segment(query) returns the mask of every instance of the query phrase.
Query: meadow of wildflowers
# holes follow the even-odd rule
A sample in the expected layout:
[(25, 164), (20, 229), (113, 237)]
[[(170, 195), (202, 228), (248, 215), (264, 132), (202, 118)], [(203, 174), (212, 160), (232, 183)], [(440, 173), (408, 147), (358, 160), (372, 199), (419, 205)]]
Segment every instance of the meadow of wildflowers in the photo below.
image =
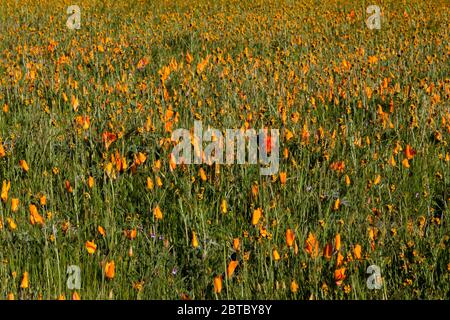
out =
[[(196, 0), (112, 1), (0, 0), (0, 299), (450, 299), (450, 234), (449, 230), (450, 180), (450, 86), (449, 1), (355, 0)], [(279, 168), (270, 175), (259, 174), (262, 166), (249, 163), (175, 162), (172, 152), (176, 144), (171, 134), (178, 129), (192, 130), (195, 120), (225, 133), (227, 129), (279, 129), (276, 149), (269, 137), (264, 140), (269, 153), (278, 152)], [(379, 28), (368, 28), (369, 5), (380, 7)], [(197, 148), (199, 143), (192, 134), (190, 143)]]

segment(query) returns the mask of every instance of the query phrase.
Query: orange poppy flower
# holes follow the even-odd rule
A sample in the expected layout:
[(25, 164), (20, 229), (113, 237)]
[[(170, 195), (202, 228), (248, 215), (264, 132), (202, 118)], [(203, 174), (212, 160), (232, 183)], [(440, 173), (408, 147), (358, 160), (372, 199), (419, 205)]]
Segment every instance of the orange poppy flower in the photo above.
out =
[(416, 154), (416, 151), (408, 144), (405, 149), (405, 155), (408, 160), (409, 160), (413, 159)]
[(341, 203), (340, 199), (338, 198), (337, 200), (336, 198), (333, 208), (334, 211), (338, 211), (340, 207)]
[(135, 239), (137, 235), (137, 230), (135, 229), (131, 229), (133, 230), (125, 230), (124, 233), (127, 238), (131, 240)]
[(20, 201), (18, 198), (12, 198), (11, 201), (11, 208), (12, 212), (16, 212), (18, 209)]
[(85, 244), (85, 246), (89, 254), (91, 255), (96, 252), (97, 246), (94, 242), (95, 241), (87, 241)]
[(163, 214), (159, 206), (160, 205), (156, 206), (156, 207), (153, 212), (154, 213), (154, 217), (158, 220), (162, 220), (163, 218)]
[(286, 172), (280, 172), (280, 183), (283, 185), (287, 184), (286, 183), (287, 176)]
[(8, 225), (9, 229), (13, 231), (14, 230), (18, 227), (17, 226), (14, 220), (13, 219), (8, 217), (7, 220)]
[(24, 170), (22, 171), (27, 172), (29, 171), (29, 167), (26, 161), (27, 160), (21, 160), (19, 162), (19, 166)]
[(361, 245), (357, 244), (354, 248), (353, 251), (355, 258), (359, 260), (362, 256), (361, 255), (362, 248)]
[(192, 231), (192, 246), (195, 248), (197, 248), (199, 245), (197, 237), (195, 231)]
[(23, 275), (20, 286), (20, 288), (25, 289), (29, 287), (29, 276), (28, 272), (24, 272)]
[(206, 181), (207, 179), (206, 173), (205, 172), (203, 168), (200, 168), (199, 171), (199, 175), (202, 181)]
[(1, 197), (2, 200), (5, 204), (8, 198), (8, 193), (10, 189), (11, 184), (10, 181), (6, 182), (5, 179), (2, 184)]
[(339, 161), (332, 163), (330, 166), (331, 169), (340, 173), (344, 171), (345, 167), (345, 162), (343, 161)]
[(153, 180), (149, 177), (147, 177), (146, 184), (147, 189), (149, 190), (153, 190), (154, 186)]
[(147, 57), (143, 57), (145, 58), (140, 59), (137, 64), (137, 69), (140, 70), (144, 69), (148, 64), (149, 63), (149, 59)]
[(114, 259), (113, 261), (107, 262), (105, 266), (105, 276), (109, 279), (113, 279), (115, 275), (115, 264)]
[(338, 252), (337, 257), (336, 265), (339, 266), (343, 263), (344, 257), (340, 252)]
[(105, 145), (106, 150), (108, 150), (111, 144), (117, 140), (117, 135), (113, 133), (108, 132), (104, 132), (102, 135), (102, 140)]
[(218, 294), (222, 291), (222, 277), (221, 275), (214, 277), (214, 291), (217, 295)]
[(341, 238), (339, 232), (337, 235), (336, 233), (335, 240), (335, 248), (338, 252), (340, 250), (341, 246)]
[(238, 261), (232, 260), (229, 264), (227, 268), (227, 276), (230, 277), (232, 276), (238, 264)]
[(327, 260), (331, 259), (333, 249), (331, 243), (327, 243), (324, 248), (323, 253), (323, 255)]
[(71, 193), (73, 192), (73, 189), (71, 185), (69, 180), (66, 180), (65, 183), (65, 187), (68, 192)]
[(286, 232), (286, 242), (288, 247), (291, 247), (293, 244), (295, 239), (295, 235), (293, 231), (291, 229), (287, 229)]
[(138, 152), (138, 153), (135, 157), (135, 161), (136, 165), (141, 165), (146, 161), (147, 157), (144, 153), (140, 152)]
[(227, 213), (227, 202), (224, 198), (221, 203), (221, 211), (223, 214)]
[(346, 270), (347, 269), (343, 267), (343, 268), (336, 269), (334, 275), (334, 279), (336, 283), (337, 286), (340, 286), (345, 278), (346, 278), (345, 272)]
[(88, 186), (91, 190), (93, 188), (95, 183), (95, 179), (91, 176), (89, 176), (88, 181)]
[(345, 182), (348, 187), (351, 183), (350, 177), (347, 175), (345, 175)]
[(42, 195), (40, 198), (40, 202), (41, 206), (45, 206), (47, 202), (47, 199), (45, 195)]
[(298, 283), (294, 280), (292, 280), (290, 287), (292, 293), (296, 293), (297, 292), (299, 288)]
[(406, 168), (410, 168), (410, 166), (409, 162), (407, 158), (405, 158), (404, 160), (403, 158), (402, 165)]
[(106, 233), (103, 227), (99, 225), (97, 229), (98, 231), (103, 237), (106, 236)]
[(256, 209), (255, 209), (253, 213), (252, 220), (252, 225), (254, 225), (258, 224), (259, 221), (261, 217), (262, 213), (262, 209), (260, 208)]
[(233, 241), (233, 247), (235, 251), (239, 251), (240, 247), (240, 242), (239, 238), (234, 238)]
[(42, 225), (44, 224), (44, 220), (42, 216), (38, 213), (37, 207), (35, 205), (31, 204), (30, 206), (29, 204), (30, 217), (30, 221), (32, 225), (38, 224)]
[(273, 257), (275, 261), (279, 261), (281, 257), (280, 256), (280, 255), (276, 249), (273, 249)]
[(305, 242), (305, 248), (308, 254), (312, 256), (310, 257), (317, 257), (319, 248), (318, 247), (318, 242), (315, 237), (313, 233), (309, 233), (308, 237)]
[(169, 167), (170, 171), (174, 171), (176, 168), (176, 161), (175, 157), (173, 153), (172, 152), (169, 156)]
[(80, 296), (79, 295), (75, 290), (74, 293), (72, 295), (72, 300), (81, 300)]
[(253, 184), (252, 187), (252, 195), (256, 198), (258, 194), (259, 190), (259, 188), (257, 184)]

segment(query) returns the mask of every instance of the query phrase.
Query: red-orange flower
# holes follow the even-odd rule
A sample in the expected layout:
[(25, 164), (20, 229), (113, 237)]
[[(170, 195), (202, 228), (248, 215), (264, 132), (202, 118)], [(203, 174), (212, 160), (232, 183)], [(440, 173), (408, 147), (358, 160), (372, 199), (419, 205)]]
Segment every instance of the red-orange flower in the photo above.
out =
[(343, 281), (346, 277), (345, 273), (346, 269), (345, 267), (341, 267), (343, 268), (336, 269), (334, 275), (334, 279), (336, 283), (336, 285), (340, 286), (341, 285)]
[(405, 149), (405, 155), (408, 160), (409, 160), (413, 159), (416, 154), (416, 151), (408, 144)]
[(111, 144), (117, 140), (117, 135), (113, 133), (109, 132), (104, 132), (102, 135), (102, 140), (105, 145), (106, 150), (108, 150)]
[(318, 255), (319, 248), (318, 246), (318, 242), (315, 237), (313, 233), (309, 233), (308, 237), (305, 242), (305, 249), (308, 254), (312, 257), (317, 257)]
[(238, 261), (232, 260), (229, 264), (227, 268), (227, 276), (230, 277), (232, 276), (238, 264)]
[(331, 169), (340, 173), (344, 171), (345, 167), (345, 162), (343, 161), (339, 161), (332, 163), (330, 166)]
[(293, 244), (295, 239), (295, 235), (293, 231), (291, 229), (287, 229), (286, 232), (286, 242), (288, 247), (291, 247)]

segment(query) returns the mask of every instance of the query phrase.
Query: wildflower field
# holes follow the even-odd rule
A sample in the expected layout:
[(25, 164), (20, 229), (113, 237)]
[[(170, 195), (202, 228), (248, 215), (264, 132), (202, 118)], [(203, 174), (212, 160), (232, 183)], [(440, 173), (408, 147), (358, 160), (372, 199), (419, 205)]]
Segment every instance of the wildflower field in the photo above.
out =
[[(355, 0), (227, 0), (29, 1), (0, 0), (0, 299), (450, 299), (450, 66), (449, 1)], [(195, 120), (220, 130), (228, 128), (258, 128), (279, 129), (279, 170), (274, 175), (261, 175), (259, 164), (176, 164), (170, 154), (175, 144), (170, 135), (178, 128), (192, 129)], [(381, 7), (381, 29), (368, 29), (366, 8), (372, 4)], [(70, 5), (78, 5), (81, 18), (79, 28), (69, 29)]]

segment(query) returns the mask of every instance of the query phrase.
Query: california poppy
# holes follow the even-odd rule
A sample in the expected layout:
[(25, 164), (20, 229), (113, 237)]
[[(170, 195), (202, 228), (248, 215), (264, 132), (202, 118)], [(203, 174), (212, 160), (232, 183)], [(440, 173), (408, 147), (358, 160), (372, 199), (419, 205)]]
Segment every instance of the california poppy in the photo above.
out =
[(72, 295), (72, 300), (81, 300), (80, 296), (79, 295), (75, 290)]
[(295, 239), (295, 235), (293, 231), (291, 229), (287, 229), (286, 232), (286, 242), (288, 247), (291, 247), (293, 244)]
[(262, 214), (262, 209), (258, 208), (259, 209), (255, 209), (253, 213), (252, 220), (252, 224), (254, 225), (258, 224), (260, 218)]
[(71, 185), (69, 180), (66, 180), (65, 183), (65, 187), (67, 191), (67, 192), (72, 193), (73, 191), (73, 189)]
[(91, 176), (89, 176), (88, 179), (88, 186), (91, 190), (93, 188), (95, 183), (95, 179)]
[(95, 241), (87, 241), (85, 244), (85, 246), (89, 254), (91, 255), (96, 252), (97, 246), (94, 242)]
[(19, 162), (19, 166), (24, 170), (22, 171), (27, 172), (29, 171), (29, 167), (26, 161), (27, 160), (21, 160)]
[(47, 199), (45, 195), (42, 195), (40, 198), (40, 204), (41, 206), (45, 206), (47, 203)]
[(221, 203), (221, 211), (223, 214), (227, 213), (227, 202), (224, 198)]
[(293, 279), (290, 285), (290, 288), (292, 293), (296, 293), (297, 292), (299, 288), (298, 283), (294, 280)]
[(105, 145), (106, 150), (108, 150), (111, 144), (117, 140), (117, 135), (113, 133), (109, 132), (104, 132), (102, 135), (102, 140)]
[(287, 176), (286, 172), (280, 172), (280, 182), (283, 186), (284, 185), (286, 184), (286, 180)]
[(345, 162), (343, 161), (339, 161), (332, 163), (330, 166), (331, 169), (340, 173), (344, 171), (345, 167)]
[(407, 158), (405, 158), (404, 160), (403, 158), (402, 165), (406, 168), (410, 168), (410, 166), (409, 162)]
[(6, 182), (5, 179), (2, 184), (1, 195), (1, 199), (5, 204), (8, 198), (8, 193), (10, 189), (11, 184), (10, 181)]
[(106, 236), (106, 233), (103, 227), (99, 225), (97, 229), (98, 231), (103, 237)]
[(176, 161), (175, 157), (173, 153), (172, 152), (169, 156), (169, 167), (170, 171), (174, 171), (176, 168)]
[(111, 261), (106, 263), (105, 268), (105, 276), (109, 279), (113, 279), (115, 275), (115, 264), (114, 260)]
[(8, 225), (9, 229), (13, 231), (14, 230), (18, 227), (17, 226), (13, 219), (8, 217), (7, 220)]
[(240, 242), (239, 238), (234, 238), (233, 241), (233, 247), (235, 251), (239, 251), (240, 247)]
[(336, 262), (336, 266), (340, 266), (343, 263), (344, 257), (340, 252), (338, 252)]
[(412, 148), (408, 143), (405, 149), (405, 155), (408, 160), (409, 160), (413, 159), (416, 154), (416, 151), (413, 149)]
[(30, 217), (30, 221), (32, 225), (39, 224), (43, 225), (44, 224), (44, 220), (42, 216), (38, 213), (37, 207), (35, 205), (31, 204), (30, 206), (29, 204)]
[(11, 208), (12, 212), (16, 212), (18, 209), (20, 201), (18, 198), (12, 198), (11, 201)]
[(281, 257), (280, 256), (280, 255), (277, 250), (278, 249), (273, 249), (273, 257), (275, 261), (279, 261)]
[(158, 220), (162, 220), (163, 218), (163, 214), (159, 206), (160, 205), (156, 206), (156, 207), (153, 212), (154, 213), (154, 217)]
[(135, 229), (131, 229), (133, 230), (125, 230), (124, 233), (127, 238), (131, 240), (135, 239), (137, 235), (137, 230)]
[(222, 277), (221, 275), (214, 277), (214, 291), (217, 295), (218, 294), (222, 291)]
[(305, 249), (307, 253), (311, 255), (311, 257), (317, 257), (319, 248), (318, 247), (318, 242), (315, 237), (313, 233), (309, 233), (308, 237), (305, 242)]
[(228, 263), (227, 272), (227, 276), (230, 277), (232, 276), (238, 264), (238, 261), (234, 260), (231, 260), (229, 264)]
[(198, 241), (195, 231), (192, 231), (192, 241), (191, 239), (192, 245), (195, 248), (197, 248), (199, 245)]
[(28, 274), (29, 276), (28, 272), (24, 272), (22, 278), (20, 286), (20, 288), (25, 289), (29, 287), (29, 279)]
[(199, 171), (199, 175), (202, 181), (206, 181), (207, 179), (206, 173), (205, 172), (203, 168), (200, 168)]
[(357, 244), (354, 248), (353, 251), (355, 258), (359, 260), (360, 258), (361, 260), (361, 253), (362, 249), (361, 245)]
[(345, 278), (346, 278), (345, 274), (346, 268), (344, 267), (342, 268), (336, 269), (334, 275), (334, 279), (336, 283), (337, 286), (340, 286)]
[(323, 256), (328, 260), (331, 259), (332, 253), (333, 248), (332, 247), (331, 243), (327, 243), (324, 248), (323, 252)]
[(147, 177), (146, 184), (147, 189), (149, 190), (153, 190), (154, 185), (153, 180), (149, 177)]
[(337, 233), (335, 237), (335, 248), (338, 252), (340, 250), (341, 246), (341, 237), (339, 233)]

